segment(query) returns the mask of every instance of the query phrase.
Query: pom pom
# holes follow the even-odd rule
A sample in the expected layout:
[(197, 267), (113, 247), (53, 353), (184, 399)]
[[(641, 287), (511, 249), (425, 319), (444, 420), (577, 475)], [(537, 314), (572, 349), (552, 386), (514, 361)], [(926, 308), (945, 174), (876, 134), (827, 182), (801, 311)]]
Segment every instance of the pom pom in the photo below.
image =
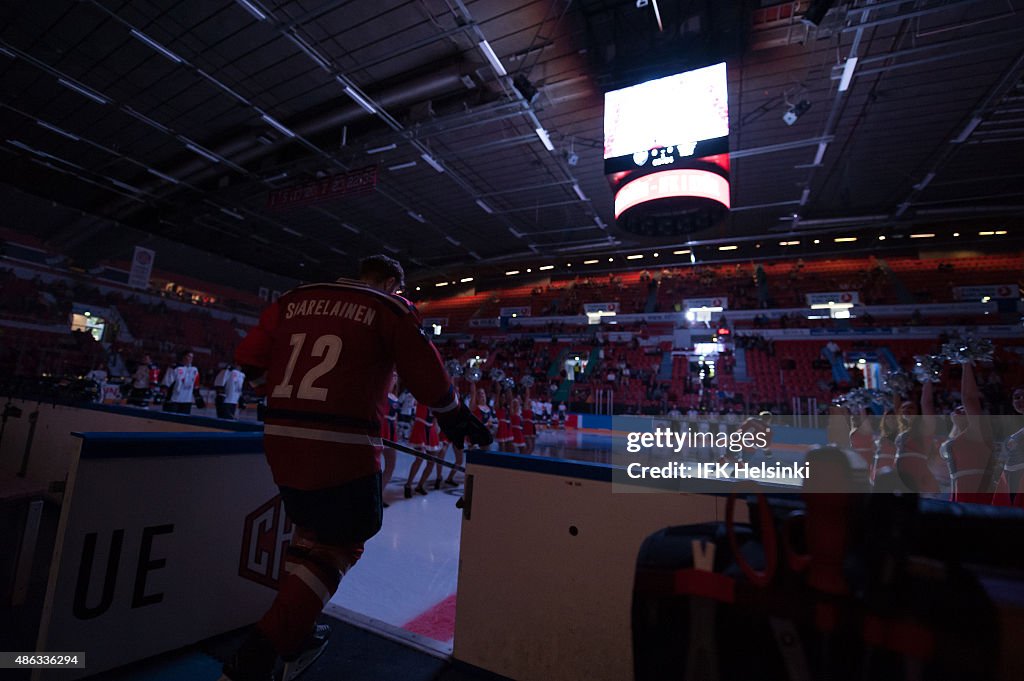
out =
[(943, 355), (952, 362), (961, 364), (992, 361), (994, 349), (991, 341), (987, 339), (976, 339), (972, 337), (963, 338), (956, 336), (942, 346)]
[(852, 390), (836, 399), (834, 403), (840, 406), (844, 406), (852, 411), (860, 411), (867, 410), (872, 404), (877, 405), (886, 410), (891, 410), (893, 406), (892, 398), (879, 391), (862, 388), (856, 388)]
[(464, 367), (456, 360), (453, 359), (446, 362), (445, 366), (450, 377), (457, 378), (464, 375)]
[(526, 388), (531, 388), (534, 384), (535, 380), (532, 375), (526, 375), (520, 379), (520, 384)]
[(499, 368), (495, 368), (490, 373), (490, 379), (496, 383), (500, 383), (505, 379), (505, 374), (503, 370)]
[(479, 382), (482, 378), (482, 370), (477, 366), (473, 366), (475, 367), (470, 368), (466, 374), (466, 377), (469, 382), (474, 383)]
[(902, 370), (891, 371), (885, 376), (884, 383), (886, 389), (891, 395), (905, 397), (910, 394), (913, 387), (913, 380), (908, 373)]
[(507, 389), (512, 390), (515, 386), (515, 379), (511, 377), (506, 377), (501, 380), (502, 386)]
[(938, 355), (920, 355), (914, 357), (915, 363), (913, 370), (914, 378), (921, 383), (937, 383), (941, 381), (941, 374), (944, 358)]

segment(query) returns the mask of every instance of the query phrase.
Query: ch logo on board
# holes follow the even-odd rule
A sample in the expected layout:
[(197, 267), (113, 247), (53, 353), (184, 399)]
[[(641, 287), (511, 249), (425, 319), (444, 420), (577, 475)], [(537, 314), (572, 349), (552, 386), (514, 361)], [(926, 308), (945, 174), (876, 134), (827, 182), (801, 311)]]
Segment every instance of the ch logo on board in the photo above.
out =
[(240, 561), (239, 576), (271, 588), (277, 588), (284, 571), (285, 552), (293, 533), (293, 524), (286, 516), (282, 498), (277, 495), (246, 516), (243, 533)]

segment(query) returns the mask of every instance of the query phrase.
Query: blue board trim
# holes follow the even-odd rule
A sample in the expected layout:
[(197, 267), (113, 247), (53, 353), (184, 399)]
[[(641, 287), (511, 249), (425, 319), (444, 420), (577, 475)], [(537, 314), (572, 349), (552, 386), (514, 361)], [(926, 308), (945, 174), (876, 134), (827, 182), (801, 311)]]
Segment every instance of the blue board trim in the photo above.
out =
[(263, 433), (139, 433), (77, 432), (71, 434), (82, 439), (81, 458), (91, 459), (172, 457), (223, 455), (263, 455)]
[(86, 410), (97, 411), (153, 420), (178, 423), (215, 428), (219, 430), (237, 432), (263, 432), (263, 423), (222, 419), (206, 416), (177, 414), (155, 409), (117, 405), (109, 405), (56, 399), (38, 399), (31, 397), (24, 397), (12, 394), (4, 396), (16, 400), (20, 400), (45, 406), (63, 406)]
[(722, 496), (736, 493), (743, 494), (762, 492), (770, 497), (791, 498), (801, 495), (801, 490), (761, 481), (752, 481), (680, 479), (647, 480), (642, 483), (629, 480), (624, 467), (601, 463), (471, 450), (466, 453), (468, 464), (603, 482), (634, 485), (670, 493), (692, 493)]
[(554, 458), (529, 456), (507, 453), (498, 453), (475, 450), (471, 450), (467, 453), (467, 462), (470, 464), (533, 472), (544, 474), (611, 482), (616, 467), (607, 464), (584, 462)]

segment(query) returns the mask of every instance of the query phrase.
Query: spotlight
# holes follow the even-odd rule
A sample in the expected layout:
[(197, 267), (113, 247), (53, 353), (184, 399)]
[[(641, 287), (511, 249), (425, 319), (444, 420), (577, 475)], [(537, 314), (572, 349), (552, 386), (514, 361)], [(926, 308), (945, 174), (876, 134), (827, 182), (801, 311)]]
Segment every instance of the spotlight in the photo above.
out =
[(834, 3), (834, 0), (812, 0), (803, 16), (803, 20), (817, 26), (819, 25)]
[(527, 102), (533, 104), (539, 93), (537, 89), (532, 84), (524, 74), (518, 74), (513, 79), (513, 84)]
[(798, 119), (802, 115), (811, 107), (811, 103), (806, 98), (790, 108), (783, 116), (784, 122), (788, 125), (793, 125)]
[(573, 167), (577, 166), (579, 161), (579, 157), (577, 153), (570, 151), (567, 156), (567, 162), (569, 166)]

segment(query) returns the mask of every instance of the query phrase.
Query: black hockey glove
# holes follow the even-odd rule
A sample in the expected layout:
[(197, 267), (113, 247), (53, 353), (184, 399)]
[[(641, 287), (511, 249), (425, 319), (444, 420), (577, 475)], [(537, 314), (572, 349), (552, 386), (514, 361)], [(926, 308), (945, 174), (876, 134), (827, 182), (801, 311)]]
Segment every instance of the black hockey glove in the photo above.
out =
[(443, 413), (435, 413), (439, 427), (448, 439), (456, 445), (461, 446), (467, 437), (472, 443), (482, 447), (487, 447), (494, 441), (490, 432), (478, 418), (465, 406), (460, 404), (456, 409)]

